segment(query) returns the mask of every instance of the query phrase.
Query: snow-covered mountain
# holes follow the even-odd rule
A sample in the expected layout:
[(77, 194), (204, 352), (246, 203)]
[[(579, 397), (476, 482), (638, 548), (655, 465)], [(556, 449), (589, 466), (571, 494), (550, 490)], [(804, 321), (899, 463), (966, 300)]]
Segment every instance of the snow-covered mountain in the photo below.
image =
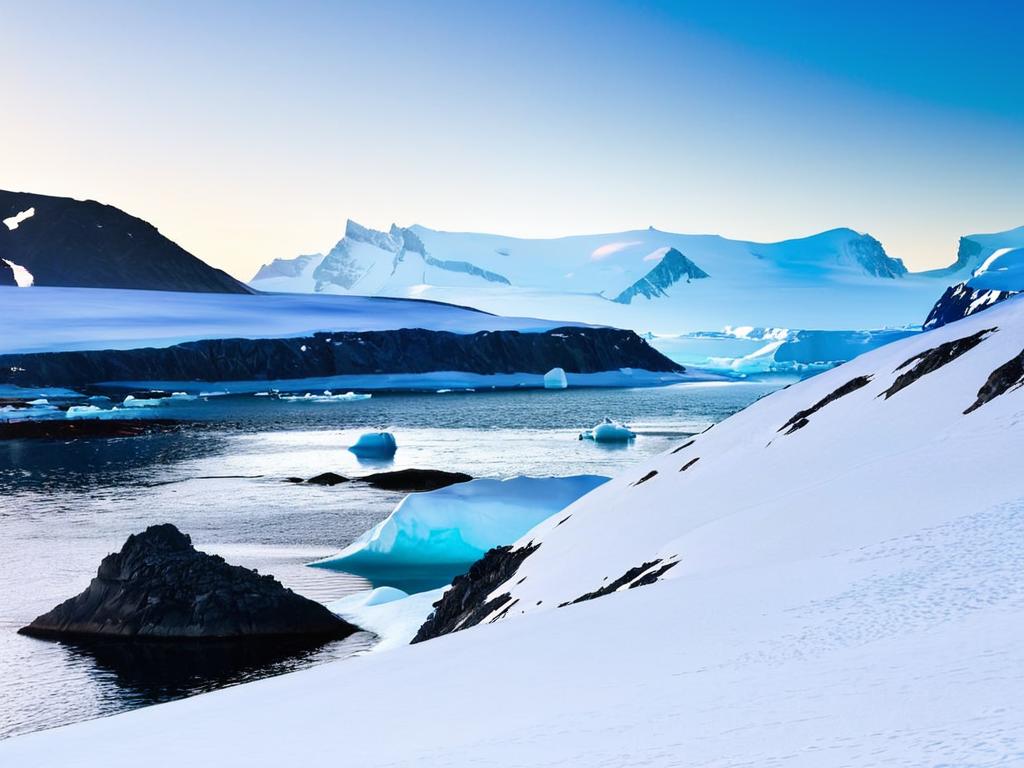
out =
[(969, 236), (961, 239), (957, 263), (971, 269), (970, 278), (949, 287), (932, 309), (924, 324), (924, 328), (934, 328), (978, 312), (1024, 290), (1024, 227), (1004, 232)]
[(942, 285), (937, 276), (912, 275), (871, 236), (843, 228), (773, 244), (738, 241), (716, 236), (666, 233), (653, 228), (618, 233), (535, 240), (480, 234), (442, 232), (419, 226), (376, 231), (349, 221), (343, 238), (327, 254), (276, 260), (260, 269), (250, 285), (264, 291), (345, 293), (428, 298), (466, 304), (501, 313), (550, 313), (555, 307), (587, 322), (609, 323), (644, 332), (670, 334), (740, 325), (825, 329), (874, 328), (920, 322)]
[(1024, 426), (1024, 300), (1014, 297), (981, 314), (887, 345), (828, 372), (770, 395), (704, 433), (602, 485), (519, 540), (474, 565), (475, 578), (447, 593), (427, 642), (0, 743), (0, 763), (15, 765), (135, 766), (141, 754), (152, 767), (192, 764), (271, 766), (320, 763), (326, 754), (356, 765), (679, 766), (1018, 765), (1024, 757), (1024, 712), (1020, 699), (1024, 622), (1024, 477), (1018, 469)]

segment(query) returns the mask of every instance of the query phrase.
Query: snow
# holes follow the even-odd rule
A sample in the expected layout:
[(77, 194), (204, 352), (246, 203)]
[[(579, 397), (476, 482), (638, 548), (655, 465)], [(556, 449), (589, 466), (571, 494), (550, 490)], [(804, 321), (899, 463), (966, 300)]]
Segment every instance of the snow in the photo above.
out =
[(568, 387), (567, 377), (564, 369), (560, 367), (556, 367), (547, 372), (544, 376), (543, 382), (545, 389), (564, 389)]
[(747, 375), (814, 372), (833, 367), (868, 351), (921, 332), (919, 328), (864, 330), (800, 330), (780, 328), (727, 327), (720, 332), (701, 332), (676, 336), (649, 337), (651, 345), (679, 364), (708, 370)]
[(440, 600), (447, 586), (411, 595), (393, 587), (386, 586), (348, 596), (327, 604), (329, 609), (355, 625), (378, 636), (379, 640), (373, 647), (373, 653), (408, 645), (420, 627), (433, 610), (433, 604)]
[[(348, 268), (341, 283), (327, 279), (319, 267), (330, 258), (303, 258), (294, 268), (277, 267), (265, 273), (279, 276), (251, 281), (252, 286), (266, 291), (315, 292), (428, 298), (469, 305), (500, 314), (565, 315), (589, 322), (672, 336), (734, 324), (832, 330), (876, 328), (920, 323), (947, 281), (931, 274), (909, 275), (901, 263), (889, 257), (874, 238), (846, 228), (770, 244), (735, 240), (717, 236), (668, 233), (653, 229), (549, 239), (524, 239), (485, 234), (442, 232), (418, 226), (376, 233), (351, 223), (337, 248), (345, 251)], [(650, 272), (653, 261), (673, 247), (711, 277), (692, 281), (680, 279), (655, 298), (636, 297), (627, 305), (610, 301)], [(443, 263), (470, 264), (477, 272), (440, 268)], [(507, 284), (483, 275), (500, 275)]]
[(0, 287), (0, 304), (13, 325), (0, 339), (0, 353), (98, 349), (128, 349), (146, 346), (163, 347), (188, 341), (213, 338), (279, 338), (303, 336), (322, 331), (353, 332), (416, 328), (465, 334), (497, 330), (539, 332), (582, 323), (496, 316), (466, 308), (424, 301), (321, 295), (255, 295), (163, 292), (85, 288), (34, 287), (30, 292), (10, 286)]
[(434, 491), (407, 495), (386, 519), (368, 531), (337, 555), (318, 561), (315, 565), (362, 575), (376, 585), (406, 586), (414, 584), (431, 588), (448, 583), (492, 547), (511, 543), (538, 523), (555, 514), (580, 497), (609, 479), (595, 474), (565, 477), (518, 477), (502, 480), (484, 478), (456, 484)]
[(388, 432), (363, 433), (357, 440), (355, 444), (349, 447), (348, 450), (360, 457), (380, 458), (393, 456), (397, 449), (397, 443), (394, 435)]
[(0, 259), (12, 270), (16, 285), (20, 288), (25, 288), (33, 286), (34, 281), (34, 277), (26, 268), (6, 259)]
[(992, 291), (1006, 291), (1015, 292), (1024, 291), (1024, 248), (1004, 248), (995, 251), (974, 274), (967, 284), (970, 288)]
[(7, 226), (8, 230), (12, 231), (16, 230), (21, 223), (34, 215), (35, 211), (34, 206), (13, 216), (3, 219), (3, 223)]
[[(147, 766), (319, 764), (326, 758), (360, 766), (744, 766), (802, 768), (829, 766), (1012, 766), (1024, 764), (1024, 645), (1024, 477), (1019, 468), (1024, 390), (1018, 387), (964, 415), (992, 371), (1024, 350), (1024, 301), (1011, 299), (964, 320), (887, 345), (767, 397), (692, 440), (597, 488), (520, 538), (540, 545), (498, 592), (508, 591), (516, 602), (500, 621), (433, 640), (106, 718), (0, 742), (0, 765), (134, 768), (143, 754)], [(905, 361), (932, 348), (995, 326), (980, 344), (887, 398), (883, 396)], [(654, 584), (559, 608), (565, 603), (656, 557), (679, 563)], [(779, 430), (788, 420), (860, 375), (871, 382), (812, 413), (804, 427), (788, 435)]]

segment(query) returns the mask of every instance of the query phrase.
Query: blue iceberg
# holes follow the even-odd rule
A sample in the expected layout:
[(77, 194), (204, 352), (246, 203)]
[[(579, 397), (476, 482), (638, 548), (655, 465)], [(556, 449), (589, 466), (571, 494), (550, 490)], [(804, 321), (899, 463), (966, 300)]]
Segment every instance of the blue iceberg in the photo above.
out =
[(507, 480), (479, 479), (430, 492), (410, 494), (380, 523), (364, 534), (338, 554), (311, 564), (364, 576), (375, 586), (390, 586), (409, 592), (417, 592), (447, 585), (492, 547), (513, 543), (533, 527), (608, 480), (603, 476), (579, 475), (559, 478), (516, 477)]
[(378, 432), (376, 433), (365, 433), (361, 435), (355, 444), (347, 449), (357, 456), (365, 458), (385, 458), (393, 456), (397, 449), (397, 443), (393, 434), (386, 432)]

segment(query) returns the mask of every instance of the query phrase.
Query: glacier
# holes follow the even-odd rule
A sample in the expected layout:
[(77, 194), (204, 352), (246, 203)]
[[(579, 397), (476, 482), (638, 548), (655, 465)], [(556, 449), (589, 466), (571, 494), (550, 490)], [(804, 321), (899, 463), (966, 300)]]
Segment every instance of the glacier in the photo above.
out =
[(376, 586), (392, 586), (412, 593), (447, 585), (492, 547), (510, 543), (535, 525), (607, 481), (606, 477), (591, 474), (566, 477), (518, 477), (502, 480), (485, 478), (457, 484), (431, 492), (410, 494), (403, 499), (387, 518), (362, 535), (338, 554), (311, 564), (364, 576)]

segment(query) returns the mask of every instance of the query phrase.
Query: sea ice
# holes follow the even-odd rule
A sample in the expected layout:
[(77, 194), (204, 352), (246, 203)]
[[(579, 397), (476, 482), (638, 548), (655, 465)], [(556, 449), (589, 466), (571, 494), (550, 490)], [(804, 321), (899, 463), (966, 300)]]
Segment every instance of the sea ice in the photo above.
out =
[(350, 446), (348, 450), (360, 457), (376, 458), (393, 456), (397, 449), (397, 443), (393, 434), (386, 432), (378, 432), (376, 433), (365, 433), (361, 435), (355, 444)]
[[(278, 399), (288, 402), (317, 403), (339, 402), (358, 401), (370, 399), (373, 394), (363, 393), (348, 392), (340, 394), (333, 394), (331, 390), (324, 390), (322, 394), (318, 395), (310, 393), (306, 393), (303, 395), (280, 395)], [(257, 396), (268, 396), (269, 393), (257, 393)]]
[(511, 543), (541, 522), (608, 480), (603, 476), (579, 475), (566, 477), (518, 477), (505, 480), (479, 479), (430, 492), (411, 494), (404, 499), (386, 519), (365, 533), (341, 552), (314, 565), (363, 575), (376, 585), (390, 585), (413, 591), (446, 585), (492, 547)]

